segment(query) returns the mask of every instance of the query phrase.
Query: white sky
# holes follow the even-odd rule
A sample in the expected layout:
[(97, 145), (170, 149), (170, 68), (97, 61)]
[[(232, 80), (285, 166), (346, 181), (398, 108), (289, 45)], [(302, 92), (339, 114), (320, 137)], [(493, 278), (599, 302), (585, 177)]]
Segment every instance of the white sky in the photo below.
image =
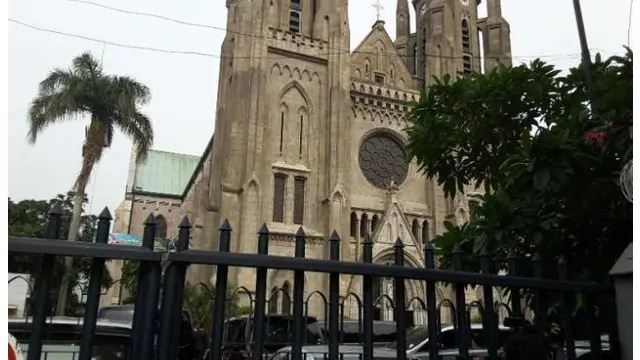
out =
[[(99, 58), (104, 47), (99, 43), (33, 30), (9, 21), (9, 140), (9, 196), (15, 201), (26, 199), (48, 199), (71, 188), (81, 165), (81, 149), (86, 121), (77, 121), (57, 125), (47, 129), (33, 146), (28, 144), (26, 114), (29, 103), (37, 91), (38, 84), (54, 66), (68, 67), (73, 58), (87, 49)], [(123, 48), (107, 45), (103, 54), (104, 72), (131, 76), (150, 87), (153, 97), (149, 105), (143, 109), (153, 120), (155, 131), (155, 149), (201, 155), (213, 131), (219, 64), (219, 59), (210, 57), (168, 54)], [(69, 0), (8, 0), (9, 18), (40, 27), (125, 44), (213, 54), (219, 54), (224, 31), (187, 26), (152, 18), (124, 14)], [(529, 61), (538, 56), (562, 69), (578, 64), (580, 50), (571, 0), (502, 0), (503, 16), (510, 22), (514, 62)], [(590, 49), (601, 51), (606, 56), (624, 52), (622, 47), (628, 40), (629, 0), (581, 0)], [(91, 200), (89, 212), (98, 213), (105, 205), (113, 210), (123, 200), (130, 155), (130, 141), (118, 134), (109, 150), (95, 169), (87, 191)], [(131, 11), (152, 13), (191, 22), (223, 27), (226, 23), (226, 9), (223, 0), (191, 0), (187, 1), (151, 0), (98, 0), (103, 4)], [(351, 0), (349, 9), (352, 49), (369, 31), (377, 16), (370, 0)], [(395, 0), (381, 0), (385, 8), (383, 15), (390, 35), (395, 36)], [(481, 14), (485, 13), (485, 0), (481, 6)]]

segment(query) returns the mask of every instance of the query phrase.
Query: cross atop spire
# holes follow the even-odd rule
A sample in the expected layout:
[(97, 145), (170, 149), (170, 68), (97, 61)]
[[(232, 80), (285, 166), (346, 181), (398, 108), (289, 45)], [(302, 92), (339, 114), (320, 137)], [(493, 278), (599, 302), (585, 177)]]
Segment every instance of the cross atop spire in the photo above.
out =
[(373, 5), (371, 6), (374, 7), (376, 9), (376, 13), (377, 21), (380, 21), (382, 16), (382, 11), (384, 8), (382, 4), (381, 0), (373, 0), (375, 1)]

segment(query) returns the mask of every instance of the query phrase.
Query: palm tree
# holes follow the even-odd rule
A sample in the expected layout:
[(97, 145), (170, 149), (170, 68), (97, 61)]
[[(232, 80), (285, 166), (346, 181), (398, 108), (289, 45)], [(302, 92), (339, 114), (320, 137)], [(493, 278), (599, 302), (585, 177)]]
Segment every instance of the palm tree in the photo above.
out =
[[(70, 69), (55, 68), (39, 85), (39, 92), (32, 102), (28, 114), (30, 129), (28, 134), (30, 144), (35, 143), (38, 135), (49, 125), (69, 120), (84, 120), (87, 116), (90, 120), (85, 135), (85, 139), (82, 150), (82, 166), (74, 185), (75, 192), (73, 212), (69, 232), (68, 241), (77, 241), (85, 189), (94, 166), (101, 158), (104, 149), (110, 147), (116, 128), (132, 139), (138, 163), (144, 160), (153, 142), (153, 129), (150, 119), (138, 110), (150, 100), (150, 91), (146, 86), (127, 76), (116, 76), (103, 73), (101, 65), (88, 51), (73, 59)], [(63, 281), (57, 306), (56, 314), (63, 315), (68, 291), (69, 281)], [(65, 277), (69, 276), (71, 268), (71, 258), (65, 260)]]

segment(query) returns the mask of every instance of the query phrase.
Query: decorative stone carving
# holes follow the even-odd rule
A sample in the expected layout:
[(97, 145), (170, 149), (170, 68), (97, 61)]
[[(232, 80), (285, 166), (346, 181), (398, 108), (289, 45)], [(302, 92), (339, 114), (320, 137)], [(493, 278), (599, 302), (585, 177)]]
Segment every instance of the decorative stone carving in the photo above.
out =
[(375, 186), (382, 189), (389, 189), (390, 184), (402, 184), (407, 177), (408, 169), (408, 164), (405, 151), (402, 145), (390, 135), (383, 133), (376, 133), (364, 140), (360, 148), (359, 155), (359, 161), (360, 167), (366, 179)]

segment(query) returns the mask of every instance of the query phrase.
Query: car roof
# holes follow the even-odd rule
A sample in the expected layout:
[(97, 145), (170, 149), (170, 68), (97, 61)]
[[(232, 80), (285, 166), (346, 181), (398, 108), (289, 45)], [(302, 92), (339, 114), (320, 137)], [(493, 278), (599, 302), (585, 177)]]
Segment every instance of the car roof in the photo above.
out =
[[(96, 332), (101, 334), (110, 335), (130, 335), (132, 328), (132, 322), (101, 319), (96, 320)], [(46, 319), (46, 326), (52, 329), (72, 331), (71, 332), (82, 331), (83, 318), (73, 317), (61, 317), (55, 316)], [(16, 331), (30, 331), (33, 318), (11, 317), (8, 320), (8, 324), (9, 332)]]
[[(289, 320), (293, 321), (293, 315), (287, 314), (267, 314), (266, 316), (265, 314), (265, 319), (274, 319), (272, 318), (280, 319)], [(254, 314), (244, 314), (246, 315), (242, 315), (225, 319), (225, 322), (239, 320), (244, 320), (255, 317), (252, 315)], [(318, 320), (314, 317), (308, 316), (304, 317), (302, 318), (306, 318), (307, 322), (311, 322), (314, 323)]]

